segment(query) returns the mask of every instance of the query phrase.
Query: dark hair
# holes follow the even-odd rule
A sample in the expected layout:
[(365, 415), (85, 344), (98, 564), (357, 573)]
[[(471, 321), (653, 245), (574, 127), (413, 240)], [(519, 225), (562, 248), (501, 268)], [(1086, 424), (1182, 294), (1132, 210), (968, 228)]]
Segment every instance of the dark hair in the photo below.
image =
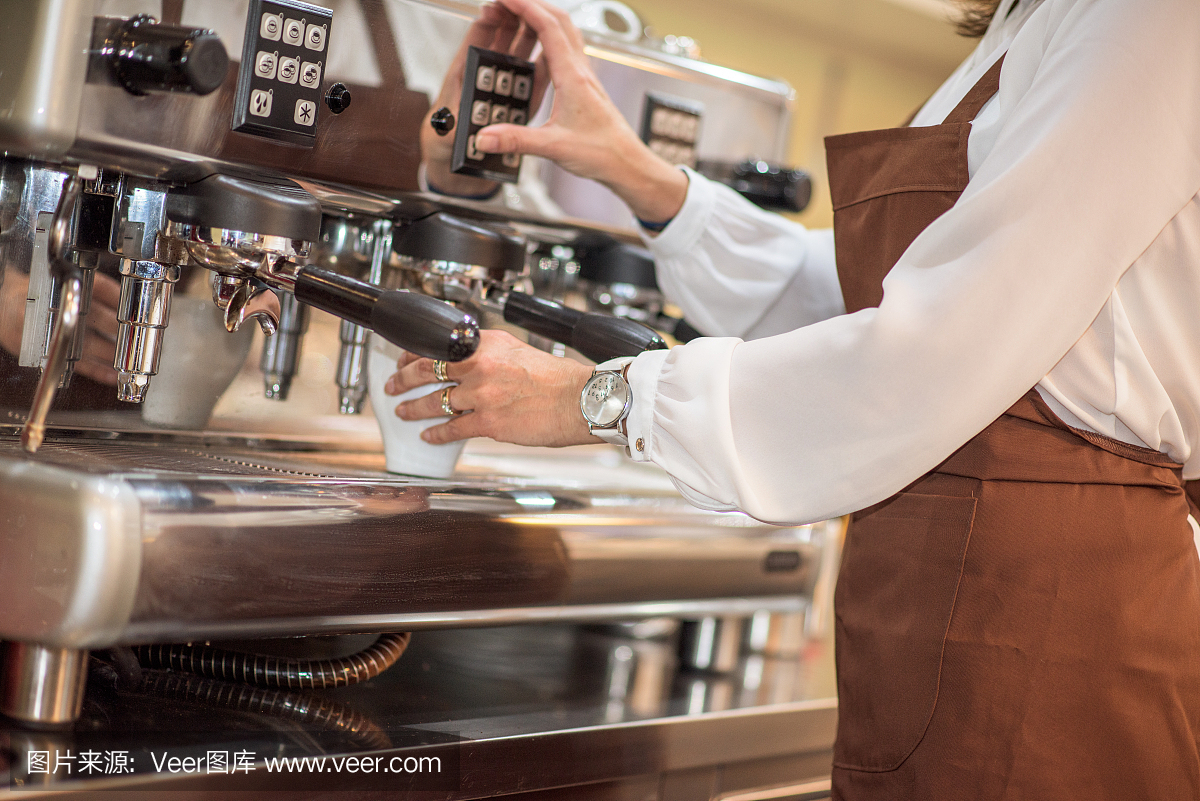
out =
[(999, 6), (1001, 0), (958, 0), (959, 5), (963, 7), (963, 13), (956, 25), (958, 32), (964, 36), (974, 38), (981, 37), (986, 31)]

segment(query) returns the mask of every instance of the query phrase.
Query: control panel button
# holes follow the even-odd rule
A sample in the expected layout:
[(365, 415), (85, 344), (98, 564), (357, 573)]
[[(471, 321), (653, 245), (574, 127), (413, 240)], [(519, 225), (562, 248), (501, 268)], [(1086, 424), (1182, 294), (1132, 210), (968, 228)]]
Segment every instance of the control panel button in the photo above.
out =
[(508, 119), (509, 123), (519, 125), (524, 125), (527, 121), (527, 117), (526, 110), (515, 108), (509, 110)]
[(492, 92), (495, 85), (495, 69), (492, 67), (480, 67), (477, 72), (475, 85), (478, 90), (486, 92)]
[(321, 66), (320, 62), (303, 62), (300, 69), (300, 76), (299, 83), (303, 86), (309, 88), (318, 88), (321, 78)]
[(476, 148), (476, 137), (472, 134), (468, 139), (466, 151), (467, 158), (478, 161), (483, 159), (487, 155)]
[(297, 124), (304, 125), (313, 125), (316, 118), (316, 105), (313, 101), (301, 99), (296, 101), (294, 113), (294, 120)]
[(470, 119), (473, 124), (482, 126), (489, 124), (491, 111), (490, 104), (486, 101), (475, 101), (472, 106), (471, 115)]
[(513, 85), (512, 94), (514, 98), (523, 101), (527, 101), (531, 98), (532, 80), (529, 76), (518, 75), (513, 78)]
[(322, 25), (310, 24), (308, 26), (304, 44), (306, 48), (316, 51), (323, 51), (326, 34), (326, 27)]
[(507, 96), (512, 96), (514, 73), (511, 71), (498, 71), (496, 74), (495, 87), (494, 91), (496, 95)]
[(297, 58), (287, 57), (281, 57), (279, 61), (278, 72), (278, 80), (284, 83), (292, 84), (296, 83), (300, 70), (300, 63)]
[(260, 37), (267, 40), (275, 41), (279, 41), (282, 33), (283, 23), (283, 19), (281, 15), (277, 14), (264, 13), (261, 18), (260, 25)]
[(514, 153), (508, 153), (503, 155), (502, 162), (506, 167), (513, 168), (517, 168), (520, 166), (521, 158), (520, 154)]
[(252, 91), (249, 104), (249, 110), (250, 114), (261, 117), (269, 117), (271, 113), (272, 107), (273, 95), (271, 91), (257, 90)]
[(490, 118), (490, 124), (496, 124), (508, 122), (508, 108), (505, 106), (497, 104), (492, 107)]
[(263, 51), (259, 51), (256, 56), (255, 63), (255, 74), (259, 77), (270, 80), (275, 78), (278, 61), (278, 57), (276, 53)]
[(294, 19), (286, 19), (284, 24), (282, 41), (286, 44), (296, 46), (300, 45), (304, 37), (304, 25), (302, 20)]

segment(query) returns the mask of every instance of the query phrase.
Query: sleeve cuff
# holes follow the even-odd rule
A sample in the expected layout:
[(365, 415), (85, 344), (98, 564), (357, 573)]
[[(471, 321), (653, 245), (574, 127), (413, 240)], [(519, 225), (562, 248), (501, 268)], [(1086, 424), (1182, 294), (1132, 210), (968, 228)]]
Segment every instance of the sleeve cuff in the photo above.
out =
[(653, 234), (641, 229), (642, 239), (655, 256), (665, 258), (676, 256), (691, 250), (707, 228), (716, 200), (713, 184), (706, 178), (687, 167), (680, 167), (689, 177), (688, 191), (683, 205), (677, 214), (661, 233)]
[(654, 406), (657, 393), (658, 380), (670, 350), (655, 350), (642, 353), (633, 361), (628, 370), (627, 376), (633, 398), (633, 404), (626, 422), (630, 455), (633, 460), (641, 462), (651, 461), (654, 447), (653, 432)]

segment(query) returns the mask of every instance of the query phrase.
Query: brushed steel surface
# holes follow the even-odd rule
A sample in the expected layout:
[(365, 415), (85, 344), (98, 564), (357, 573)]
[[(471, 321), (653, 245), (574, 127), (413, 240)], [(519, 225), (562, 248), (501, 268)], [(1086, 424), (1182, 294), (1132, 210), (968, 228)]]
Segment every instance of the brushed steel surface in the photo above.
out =
[[(56, 593), (121, 595), (123, 603), (96, 605), (80, 628), (48, 610), (0, 621), (0, 637), (67, 646), (239, 637), (509, 623), (521, 621), (750, 613), (757, 609), (802, 612), (815, 584), (829, 525), (777, 528), (736, 515), (702, 512), (669, 489), (604, 488), (568, 481), (556, 486), (497, 474), (440, 481), (407, 478), (363, 468), (348, 470), (312, 454), (222, 448), (177, 436), (169, 443), (145, 442), (137, 447), (95, 439), (50, 437), (34, 461), (18, 458), (14, 441), (0, 440), (0, 515), (24, 521), (25, 537), (2, 548), (5, 553), (38, 539), (57, 542), (58, 560), (88, 570), (59, 577)], [(14, 568), (0, 591), (0, 603), (36, 597), (37, 581)], [(111, 534), (99, 550), (87, 551), (85, 520), (124, 520), (120, 540)], [(69, 516), (59, 521), (44, 516), (51, 497)], [(771, 569), (773, 554), (789, 554), (790, 569)], [(90, 489), (99, 484), (109, 488), (107, 496)]]

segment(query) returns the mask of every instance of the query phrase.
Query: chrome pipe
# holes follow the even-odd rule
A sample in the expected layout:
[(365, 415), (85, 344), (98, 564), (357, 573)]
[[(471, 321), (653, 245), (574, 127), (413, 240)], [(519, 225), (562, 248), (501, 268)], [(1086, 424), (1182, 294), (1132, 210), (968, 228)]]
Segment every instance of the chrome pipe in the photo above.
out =
[(88, 651), (47, 647), (23, 642), (5, 642), (0, 671), (3, 675), (0, 691), (0, 713), (15, 719), (43, 725), (69, 724), (80, 716), (86, 682)]

